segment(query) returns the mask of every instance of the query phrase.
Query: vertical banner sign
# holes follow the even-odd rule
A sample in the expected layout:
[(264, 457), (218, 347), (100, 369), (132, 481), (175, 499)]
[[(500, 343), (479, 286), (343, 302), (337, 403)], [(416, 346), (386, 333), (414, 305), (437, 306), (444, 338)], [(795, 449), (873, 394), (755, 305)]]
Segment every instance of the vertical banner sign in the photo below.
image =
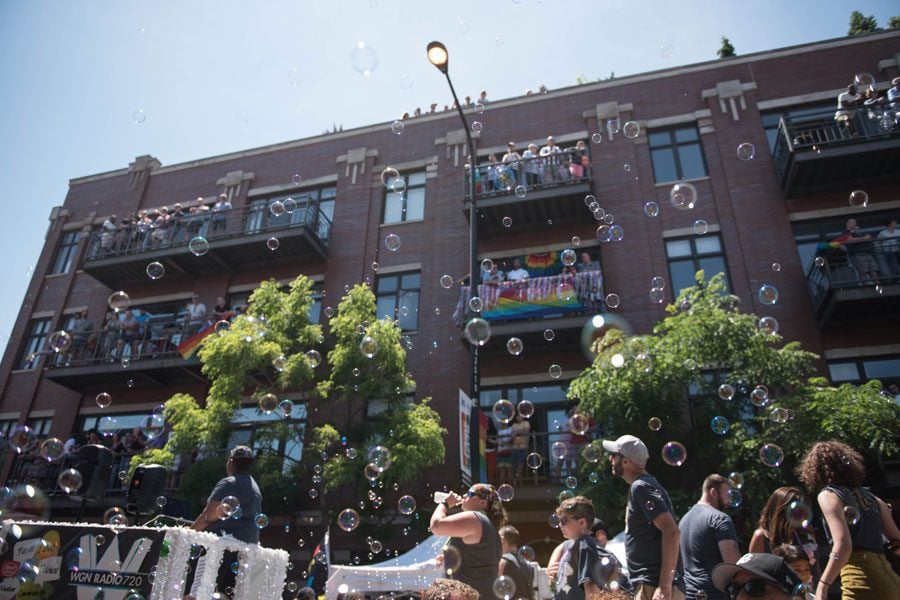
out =
[(7, 535), (8, 543), (0, 554), (0, 600), (92, 600), (101, 596), (104, 600), (123, 600), (127, 597), (150, 597), (154, 570), (163, 552), (163, 538), (166, 532), (140, 528), (129, 528), (117, 533), (108, 527), (21, 523), (11, 525), (19, 535)]
[(463, 479), (467, 481), (467, 486), (472, 480), (471, 430), (471, 417), (473, 405), (472, 401), (464, 391), (459, 388), (459, 451), (460, 467)]
[(479, 457), (480, 477), (479, 481), (484, 482), (489, 482), (488, 465), (486, 450), (489, 427), (489, 418), (486, 411), (478, 410), (479, 428)]

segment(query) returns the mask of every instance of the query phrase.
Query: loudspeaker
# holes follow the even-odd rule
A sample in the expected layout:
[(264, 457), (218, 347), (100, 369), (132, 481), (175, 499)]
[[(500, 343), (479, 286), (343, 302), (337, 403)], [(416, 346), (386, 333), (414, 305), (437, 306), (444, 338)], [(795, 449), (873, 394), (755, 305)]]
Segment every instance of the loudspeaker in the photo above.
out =
[(126, 512), (130, 514), (149, 515), (158, 512), (161, 508), (157, 503), (157, 499), (163, 495), (167, 478), (167, 471), (163, 466), (155, 464), (142, 464), (136, 468), (130, 482), (126, 495)]
[(83, 480), (79, 489), (72, 495), (88, 500), (100, 500), (105, 494), (112, 468), (113, 458), (113, 452), (107, 447), (100, 445), (83, 445), (77, 449), (77, 468), (82, 475)]

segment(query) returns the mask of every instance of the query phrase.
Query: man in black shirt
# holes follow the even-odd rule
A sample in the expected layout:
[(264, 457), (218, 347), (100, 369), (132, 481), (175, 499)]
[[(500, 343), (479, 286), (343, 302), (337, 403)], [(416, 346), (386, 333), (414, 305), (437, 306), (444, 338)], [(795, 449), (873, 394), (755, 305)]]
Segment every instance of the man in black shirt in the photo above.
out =
[(514, 598), (530, 600), (534, 599), (534, 569), (526, 560), (519, 556), (519, 545), (520, 535), (517, 529), (510, 525), (500, 528), (499, 533), (503, 553), (499, 565), (499, 575), (504, 575), (511, 578), (515, 585)]

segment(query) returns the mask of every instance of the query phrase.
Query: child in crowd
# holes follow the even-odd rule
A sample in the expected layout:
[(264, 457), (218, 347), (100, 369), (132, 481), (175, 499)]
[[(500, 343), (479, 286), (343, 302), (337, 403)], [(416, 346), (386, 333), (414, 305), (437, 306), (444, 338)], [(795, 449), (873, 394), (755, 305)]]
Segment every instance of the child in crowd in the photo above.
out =
[(597, 543), (592, 535), (591, 530), (594, 520), (594, 511), (592, 501), (581, 495), (562, 501), (556, 512), (559, 519), (559, 528), (565, 538), (572, 543), (567, 543), (560, 561), (556, 582), (554, 600), (583, 600), (587, 597), (598, 595), (606, 582), (618, 582), (618, 575), (614, 566), (599, 564)]
[(814, 599), (814, 594), (808, 591), (814, 589), (813, 582), (812, 570), (809, 557), (806, 551), (802, 548), (795, 545), (787, 544), (782, 544), (772, 551), (773, 555), (783, 558), (790, 568), (800, 577), (807, 589), (805, 597), (809, 600)]

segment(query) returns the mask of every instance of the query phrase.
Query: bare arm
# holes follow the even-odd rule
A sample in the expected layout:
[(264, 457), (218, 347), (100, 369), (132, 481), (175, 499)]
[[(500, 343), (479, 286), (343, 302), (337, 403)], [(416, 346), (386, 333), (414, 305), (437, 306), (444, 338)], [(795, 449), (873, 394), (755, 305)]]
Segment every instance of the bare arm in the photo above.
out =
[(741, 557), (738, 546), (737, 541), (733, 540), (724, 540), (717, 543), (723, 562), (735, 563)]
[[(900, 531), (893, 519), (890, 507), (884, 502), (880, 498), (876, 498), (879, 507), (882, 523), (882, 528), (884, 536), (891, 542), (900, 542)], [(897, 554), (899, 548), (893, 551)]]
[(765, 552), (765, 542), (766, 536), (764, 531), (758, 528), (754, 532), (750, 542), (748, 551), (751, 553), (761, 553)]
[(447, 515), (448, 507), (457, 505), (461, 501), (461, 497), (455, 493), (451, 493), (447, 499), (447, 503), (438, 504), (431, 518), (430, 527), (434, 535), (445, 535), (462, 538), (465, 543), (475, 543), (480, 540), (482, 533), (482, 525), (473, 512), (469, 511), (460, 512), (452, 515)]
[(556, 546), (552, 552), (547, 564), (546, 571), (547, 575), (551, 582), (555, 579), (558, 573), (560, 562), (564, 551), (565, 541)]
[(219, 520), (218, 509), (221, 503), (214, 500), (209, 500), (204, 509), (191, 526), (191, 529), (198, 531), (203, 531), (212, 523)]
[(507, 561), (505, 558), (501, 558), (498, 569), (498, 575), (504, 575), (504, 571), (507, 563)]
[(671, 512), (665, 512), (654, 518), (653, 523), (660, 531), (662, 535), (661, 546), (661, 565), (658, 586), (653, 596), (653, 600), (666, 600), (671, 597), (674, 575), (680, 550), (680, 532)]
[(835, 493), (824, 490), (817, 495), (818, 502), (833, 538), (833, 543), (827, 564), (822, 573), (816, 591), (816, 600), (825, 600), (828, 595), (828, 588), (838, 577), (843, 566), (848, 562), (852, 549), (852, 542), (849, 528), (843, 513), (844, 505)]

